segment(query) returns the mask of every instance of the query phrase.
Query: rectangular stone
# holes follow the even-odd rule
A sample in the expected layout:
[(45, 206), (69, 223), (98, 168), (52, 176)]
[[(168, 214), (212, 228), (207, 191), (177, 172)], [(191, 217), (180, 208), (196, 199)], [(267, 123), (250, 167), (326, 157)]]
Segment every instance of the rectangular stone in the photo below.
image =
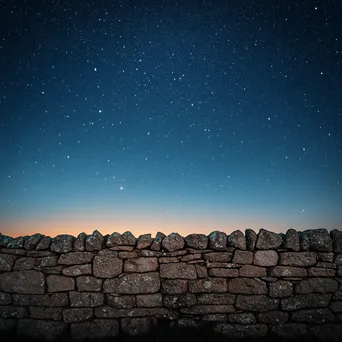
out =
[(308, 269), (308, 276), (311, 277), (335, 277), (336, 273), (336, 271), (335, 269), (323, 268), (311, 267), (309, 268)]
[(62, 312), (63, 308), (61, 307), (42, 307), (30, 306), (29, 309), (30, 313), (30, 317), (35, 319), (50, 320), (58, 321), (62, 320)]
[(65, 323), (72, 323), (86, 321), (92, 319), (94, 315), (94, 309), (92, 308), (68, 308), (63, 310), (63, 319)]
[(196, 293), (216, 293), (227, 292), (228, 288), (227, 285), (227, 280), (224, 278), (205, 278), (207, 279), (190, 280), (189, 283), (189, 292)]
[(178, 279), (172, 279), (168, 280), (163, 280), (161, 284), (161, 292), (164, 294), (179, 294), (184, 293), (188, 291), (188, 280)]
[(233, 257), (233, 253), (223, 252), (214, 252), (210, 253), (203, 254), (204, 259), (209, 261), (210, 262), (220, 262), (227, 263), (231, 261)]
[(181, 313), (185, 314), (194, 315), (201, 315), (215, 313), (230, 313), (235, 312), (235, 309), (233, 305), (194, 305), (194, 306), (187, 308), (180, 308)]
[(196, 279), (197, 277), (196, 269), (194, 265), (189, 265), (185, 263), (174, 263), (170, 264), (161, 264), (160, 267), (160, 278), (179, 279)]
[(314, 252), (281, 252), (283, 253), (279, 253), (279, 265), (287, 266), (291, 266), (306, 267), (315, 265), (317, 261), (316, 253)]
[(182, 263), (183, 262), (187, 262), (200, 259), (202, 258), (202, 254), (188, 254), (190, 255), (186, 255), (181, 258)]
[(235, 304), (236, 296), (235, 294), (225, 293), (202, 293), (204, 294), (200, 294), (197, 296), (198, 304), (219, 305), (227, 305), (227, 304), (231, 305)]
[(281, 309), (286, 311), (290, 311), (295, 310), (306, 308), (315, 308), (328, 307), (331, 296), (331, 294), (321, 294), (311, 293), (313, 294), (302, 295), (298, 294), (293, 296), (289, 298), (285, 298), (281, 299)]
[(81, 292), (75, 291), (71, 291), (70, 293), (69, 291), (70, 305), (72, 307), (95, 307), (100, 306), (104, 304), (104, 294), (102, 293)]
[(0, 254), (0, 271), (11, 271), (14, 264), (17, 259), (17, 256), (8, 254)]
[(80, 276), (76, 278), (77, 289), (78, 291), (87, 292), (100, 292), (102, 288), (102, 284), (103, 280), (92, 276)]
[(170, 312), (167, 308), (142, 308), (122, 309), (118, 309), (111, 307), (105, 306), (95, 308), (95, 316), (99, 318), (117, 318), (134, 317), (155, 316), (153, 317), (163, 318), (168, 316)]
[(208, 273), (207, 268), (203, 265), (195, 265), (197, 274), (198, 279), (199, 278), (206, 278), (208, 277)]
[(22, 249), (3, 248), (0, 248), (0, 253), (6, 254), (10, 254), (20, 256), (24, 256), (26, 255), (26, 251)]
[(132, 308), (135, 304), (135, 296), (133, 295), (125, 295), (117, 296), (106, 294), (106, 304), (115, 308)]
[(162, 305), (162, 297), (161, 293), (157, 293), (153, 294), (148, 294), (140, 295), (136, 295), (136, 306), (139, 307), (161, 307)]
[(276, 267), (269, 268), (269, 276), (278, 277), (307, 277), (307, 270), (304, 268), (295, 267), (287, 266), (274, 266)]
[(239, 270), (237, 269), (233, 269), (215, 268), (210, 268), (209, 271), (209, 275), (215, 277), (233, 277), (238, 277), (239, 275)]
[(0, 292), (0, 305), (8, 305), (12, 303), (12, 298), (11, 294)]
[(26, 307), (15, 306), (11, 305), (7, 305), (5, 306), (0, 306), (0, 318), (21, 318), (28, 317), (28, 311)]
[(13, 302), (15, 305), (24, 306), (46, 306), (50, 307), (61, 306), (65, 306), (69, 305), (69, 302), (68, 293), (64, 292), (62, 293), (54, 293), (39, 295), (13, 294)]

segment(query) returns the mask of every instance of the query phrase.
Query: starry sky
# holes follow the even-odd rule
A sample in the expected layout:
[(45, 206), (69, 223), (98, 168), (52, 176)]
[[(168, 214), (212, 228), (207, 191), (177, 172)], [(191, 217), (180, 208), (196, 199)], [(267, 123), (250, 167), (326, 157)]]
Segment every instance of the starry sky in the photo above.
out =
[(342, 23), (342, 3), (336, 0), (294, 1), (257, 0), (231, 1), (214, 0), (172, 1), (160, 0), (84, 1), (40, 0), (34, 1), (0, 0), (0, 231), (13, 237), (39, 232), (46, 235), (90, 233), (96, 228), (104, 234), (129, 230), (136, 234), (177, 231), (183, 235), (221, 230), (227, 232), (249, 228), (284, 232), (290, 228), (301, 230), (312, 228), (342, 229)]

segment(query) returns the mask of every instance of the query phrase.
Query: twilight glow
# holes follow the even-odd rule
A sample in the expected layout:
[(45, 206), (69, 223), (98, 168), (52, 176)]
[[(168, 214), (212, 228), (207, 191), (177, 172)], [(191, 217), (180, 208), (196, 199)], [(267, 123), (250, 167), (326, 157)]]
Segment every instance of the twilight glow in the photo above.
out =
[(134, 3), (130, 1), (40, 1), (20, 2), (4, 0), (0, 4), (0, 75), (0, 232), (14, 237), (38, 232), (48, 235), (90, 233), (97, 228), (102, 234), (129, 230), (134, 234), (178, 231), (182, 235), (251, 228), (257, 231), (261, 228), (283, 233), (290, 228), (301, 230), (313, 228), (342, 229), (342, 80), (342, 40), (338, 33), (342, 30), (336, 2), (302, 2), (246, 1), (243, 5), (236, 1), (147, 1)]

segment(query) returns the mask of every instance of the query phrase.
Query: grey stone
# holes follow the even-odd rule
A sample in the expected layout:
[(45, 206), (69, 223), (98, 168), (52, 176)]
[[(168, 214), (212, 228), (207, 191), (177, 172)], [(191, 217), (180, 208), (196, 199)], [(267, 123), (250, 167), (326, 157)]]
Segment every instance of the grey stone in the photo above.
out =
[(18, 256), (7, 254), (0, 254), (0, 271), (11, 271), (15, 261), (16, 261), (17, 257)]
[(270, 297), (288, 297), (292, 295), (293, 293), (293, 283), (289, 281), (282, 280), (278, 280), (269, 284), (269, 293)]
[(288, 229), (284, 237), (284, 248), (297, 252), (300, 250), (300, 242), (299, 235), (296, 230), (292, 229)]
[(239, 324), (221, 323), (217, 323), (213, 328), (214, 332), (221, 334), (228, 337), (237, 338), (258, 338), (265, 337), (267, 333), (268, 329), (266, 324), (247, 324), (245, 325)]
[(73, 243), (75, 238), (73, 236), (65, 234), (61, 234), (63, 235), (59, 235), (52, 239), (52, 244), (51, 242), (50, 250), (55, 252), (58, 253), (66, 253), (72, 251), (73, 247)]
[(35, 250), (39, 242), (43, 236), (42, 234), (34, 234), (25, 240), (24, 244), (24, 248), (27, 250)]
[(75, 291), (71, 291), (70, 293), (69, 291), (70, 306), (73, 307), (96, 307), (100, 306), (104, 304), (104, 294), (102, 293), (83, 292)]
[(229, 247), (233, 247), (242, 250), (246, 250), (246, 240), (245, 236), (241, 231), (237, 230), (235, 231), (233, 231), (227, 238), (227, 246)]
[(48, 288), (48, 292), (57, 292), (70, 291), (75, 290), (75, 281), (73, 278), (59, 275), (51, 275), (47, 276), (46, 281)]
[(122, 234), (120, 234), (115, 232), (108, 237), (106, 244), (107, 247), (124, 246), (135, 246), (136, 244), (136, 239), (132, 233), (128, 231)]
[(22, 249), (6, 248), (0, 248), (0, 253), (13, 255), (16, 256), (26, 256), (27, 251)]
[(102, 279), (99, 279), (92, 276), (80, 276), (76, 278), (76, 282), (78, 291), (93, 292), (97, 292), (101, 291), (102, 285)]
[(182, 236), (181, 236), (177, 233), (171, 233), (163, 239), (162, 243), (162, 247), (169, 252), (171, 252), (179, 250), (183, 248), (185, 244), (185, 242)]
[(101, 318), (120, 318), (135, 317), (154, 316), (157, 318), (165, 318), (174, 319), (178, 316), (178, 312), (173, 312), (165, 307), (147, 308), (143, 308), (121, 309), (117, 309), (107, 306), (102, 306), (95, 309), (95, 316)]
[(75, 251), (79, 251), (81, 252), (85, 251), (85, 241), (87, 237), (87, 234), (83, 232), (79, 234), (74, 242), (74, 246), (73, 250)]
[(315, 324), (322, 324), (334, 321), (334, 316), (329, 309), (325, 308), (316, 308), (312, 309), (305, 309), (296, 311), (292, 313), (291, 314), (291, 320), (297, 322), (301, 322)]
[(72, 265), (83, 264), (91, 263), (94, 257), (94, 254), (90, 252), (73, 252), (71, 253), (61, 254), (58, 260), (58, 264), (68, 265)]
[(225, 278), (227, 277), (231, 278), (235, 278), (239, 276), (239, 270), (235, 269), (216, 268), (209, 268), (209, 275), (213, 277), (220, 277)]
[(77, 265), (66, 267), (62, 270), (62, 274), (66, 276), (74, 276), (87, 275), (92, 274), (92, 265), (90, 264), (84, 264), (82, 265)]
[(151, 246), (151, 245), (153, 241), (151, 235), (152, 234), (143, 234), (138, 237), (136, 248), (140, 250), (141, 249), (145, 249)]
[(336, 253), (342, 253), (342, 231), (340, 230), (334, 229), (336, 230), (332, 230), (330, 233), (332, 239), (333, 245), (333, 251)]
[(201, 315), (215, 313), (230, 313), (235, 312), (235, 309), (233, 305), (194, 305), (190, 307), (181, 307), (179, 311), (183, 314), (190, 315)]
[(197, 296), (198, 305), (199, 304), (224, 305), (229, 304), (231, 305), (235, 304), (236, 296), (235, 294), (227, 293), (202, 293)]
[(138, 257), (140, 258), (129, 259), (125, 261), (124, 266), (124, 271), (128, 273), (133, 273), (135, 272), (140, 273), (157, 271), (159, 266), (158, 263), (158, 259), (155, 257)]
[(252, 313), (232, 313), (228, 315), (228, 321), (231, 323), (236, 323), (245, 325), (248, 324), (256, 324), (256, 319), (254, 314)]
[(217, 251), (225, 251), (227, 246), (227, 237), (226, 233), (218, 231), (213, 231), (215, 232), (210, 233), (209, 238), (209, 249), (211, 249)]
[(15, 238), (8, 243), (7, 246), (8, 248), (19, 249), (23, 248), (24, 246), (25, 241), (30, 237), (28, 236), (21, 236), (16, 238)]
[(39, 242), (36, 247), (36, 250), (45, 250), (49, 249), (51, 244), (52, 240), (50, 236), (42, 236), (41, 240)]
[(321, 268), (315, 267), (311, 267), (307, 269), (309, 278), (310, 277), (335, 277), (336, 273), (336, 271), (335, 269)]
[(168, 280), (163, 280), (161, 284), (161, 292), (164, 294), (179, 294), (184, 293), (188, 291), (188, 280), (178, 279), (166, 279)]
[(136, 295), (136, 306), (139, 307), (161, 307), (162, 305), (162, 297), (161, 293), (155, 293), (153, 294), (144, 294)]
[(189, 292), (194, 293), (218, 293), (227, 292), (228, 288), (226, 279), (222, 278), (209, 278), (205, 279), (189, 280)]
[(301, 295), (303, 294), (293, 295), (293, 296), (289, 298), (285, 298), (281, 299), (281, 309), (287, 311), (291, 311), (300, 309), (311, 308), (321, 308), (328, 307), (329, 301), (331, 297), (331, 294), (320, 294), (312, 293), (314, 294)]
[(79, 340), (87, 340), (89, 339), (96, 340), (108, 338), (112, 338), (117, 336), (119, 332), (119, 324), (117, 320), (111, 319), (93, 319), (95, 320), (83, 322), (72, 323), (70, 329), (70, 335), (72, 339)]
[(335, 279), (325, 278), (321, 278), (318, 277), (314, 278), (310, 278), (300, 281), (300, 283), (295, 285), (295, 291), (296, 293), (305, 294), (309, 294), (314, 292), (321, 293), (332, 293), (337, 291), (338, 287), (338, 283)]
[(278, 277), (307, 277), (307, 270), (304, 268), (288, 266), (276, 266), (269, 269), (269, 276)]
[(40, 307), (30, 306), (29, 308), (30, 314), (30, 318), (46, 320), (58, 321), (62, 320), (62, 312), (63, 308), (61, 307)]
[(259, 323), (272, 324), (283, 324), (289, 321), (289, 315), (287, 312), (283, 312), (278, 310), (275, 310), (273, 311), (264, 312), (257, 314), (257, 319)]
[(93, 273), (95, 277), (102, 278), (113, 278), (121, 274), (123, 269), (123, 263), (122, 259), (110, 256), (97, 256), (94, 258), (93, 267)]
[(150, 248), (153, 251), (160, 251), (161, 249), (162, 244), (162, 240), (167, 236), (161, 232), (157, 232), (156, 236), (153, 241)]
[(227, 314), (206, 314), (202, 316), (202, 320), (206, 322), (226, 322), (227, 320)]
[(66, 323), (74, 323), (78, 322), (87, 321), (93, 318), (94, 312), (93, 314), (94, 309), (92, 308), (68, 308), (63, 310), (63, 321)]
[(239, 249), (234, 252), (234, 256), (232, 260), (233, 263), (238, 263), (246, 265), (248, 264), (252, 264), (253, 262), (253, 256), (254, 258), (253, 252), (249, 251), (239, 250)]
[(229, 262), (232, 260), (233, 254), (234, 253), (224, 252), (211, 252), (203, 255), (203, 258), (211, 262)]
[(126, 309), (134, 307), (135, 303), (135, 296), (133, 295), (126, 295), (116, 296), (108, 294), (106, 294), (106, 304), (115, 308), (124, 308)]
[(0, 292), (0, 305), (8, 305), (12, 303), (12, 299), (11, 294)]
[(239, 269), (239, 273), (240, 277), (261, 277), (266, 276), (267, 272), (266, 273), (266, 268), (252, 265), (244, 265)]
[(185, 239), (185, 241), (188, 247), (201, 250), (205, 250), (207, 248), (208, 244), (208, 238), (206, 235), (202, 234), (189, 234)]
[(167, 307), (173, 309), (184, 307), (188, 307), (197, 304), (197, 300), (195, 295), (190, 293), (186, 293), (184, 294), (180, 294), (168, 295), (164, 296), (164, 298), (163, 305)]
[(310, 229), (302, 232), (299, 237), (300, 237), (301, 250), (306, 251), (329, 252), (333, 250), (333, 247), (331, 238), (327, 230), (325, 229)]
[(246, 249), (249, 251), (254, 251), (257, 239), (257, 235), (255, 231), (251, 229), (247, 229), (245, 230), (246, 244)]
[(197, 274), (197, 277), (200, 278), (207, 278), (208, 276), (207, 268), (203, 265), (200, 265), (196, 264), (195, 266)]
[(261, 250), (263, 250), (276, 249), (280, 247), (283, 241), (281, 236), (279, 234), (260, 228), (256, 244), (256, 249)]
[(238, 294), (236, 300), (235, 307), (244, 311), (261, 312), (271, 311), (277, 309), (279, 305), (279, 299), (271, 298), (265, 295), (242, 295)]
[(236, 278), (228, 281), (228, 292), (232, 293), (247, 294), (268, 294), (266, 282), (263, 281), (259, 279), (247, 278)]
[(0, 232), (0, 248), (3, 247), (7, 248), (12, 242), (13, 244), (13, 240), (15, 240), (11, 237), (3, 235)]
[(20, 318), (27, 317), (28, 315), (28, 311), (26, 307), (22, 307), (10, 305), (6, 305), (4, 306), (0, 306), (0, 318)]
[(104, 237), (103, 236), (99, 231), (95, 230), (92, 235), (87, 236), (85, 240), (85, 248), (86, 250), (91, 252), (94, 251), (98, 251), (102, 249), (104, 241)]
[(50, 307), (69, 306), (68, 292), (64, 292), (62, 293), (53, 293), (37, 295), (17, 294), (13, 294), (13, 304), (21, 306), (43, 306)]
[(304, 267), (316, 265), (317, 259), (316, 253), (312, 252), (283, 252), (279, 254), (279, 265)]

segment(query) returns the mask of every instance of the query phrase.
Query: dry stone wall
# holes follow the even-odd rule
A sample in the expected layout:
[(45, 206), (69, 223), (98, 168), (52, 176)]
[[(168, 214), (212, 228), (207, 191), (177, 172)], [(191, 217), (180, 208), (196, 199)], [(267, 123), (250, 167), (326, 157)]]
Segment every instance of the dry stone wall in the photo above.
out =
[(53, 238), (39, 234), (15, 238), (0, 235), (0, 332), (14, 330), (20, 335), (53, 341), (62, 335), (78, 339), (116, 337), (120, 330), (133, 336), (147, 332), (161, 319), (168, 320), (173, 327), (199, 327), (209, 324), (215, 332), (234, 337), (262, 337), (268, 335), (288, 338), (304, 336), (311, 336), (321, 339), (333, 338), (342, 340), (342, 231), (319, 229), (300, 232), (290, 229), (284, 235), (262, 229), (257, 233), (248, 228), (244, 233), (236, 231), (227, 236), (225, 232), (215, 231), (207, 236), (203, 234), (191, 234), (184, 238), (175, 232), (167, 236), (159, 232), (153, 239), (149, 233), (136, 238), (129, 232), (104, 236), (96, 230), (91, 236), (81, 232), (77, 238), (69, 235), (60, 235)]

